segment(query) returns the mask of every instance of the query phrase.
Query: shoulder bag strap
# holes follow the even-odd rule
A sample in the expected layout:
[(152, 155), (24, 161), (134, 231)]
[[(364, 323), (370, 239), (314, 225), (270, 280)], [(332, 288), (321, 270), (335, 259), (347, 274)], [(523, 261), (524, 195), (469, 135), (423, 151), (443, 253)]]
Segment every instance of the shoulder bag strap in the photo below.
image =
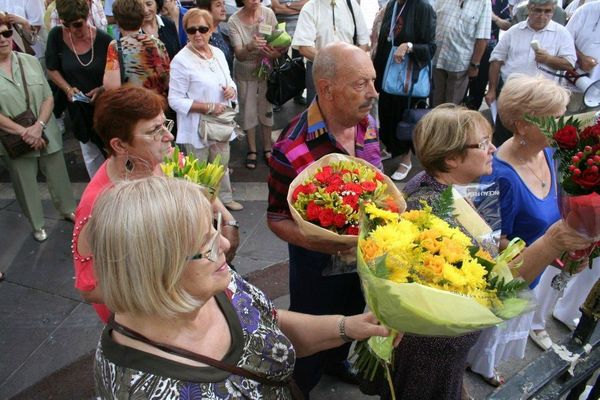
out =
[(28, 89), (28, 87), (25, 75), (21, 59), (17, 54), (19, 53), (13, 53), (17, 58), (21, 75), (23, 86), (24, 91), (25, 93), (27, 109), (30, 110), (30, 99)]
[(121, 40), (119, 37), (116, 41), (119, 60), (119, 65), (121, 81), (121, 84), (125, 84), (127, 82), (127, 78), (125, 76), (125, 67), (124, 63), (123, 50)]
[(209, 365), (218, 369), (229, 372), (236, 375), (245, 377), (266, 385), (284, 387), (289, 386), (289, 381), (280, 381), (272, 380), (266, 377), (258, 375), (252, 372), (228, 363), (205, 356), (185, 349), (170, 345), (156, 342), (131, 329), (124, 326), (118, 323), (114, 320), (114, 315), (112, 315), (109, 320), (107, 327), (125, 336), (137, 341), (147, 344), (167, 353), (175, 355)]
[(356, 20), (352, 5), (351, 4), (351, 0), (346, 0), (348, 7), (352, 16), (353, 21), (354, 25), (353, 44), (358, 46), (357, 37), (357, 31)]

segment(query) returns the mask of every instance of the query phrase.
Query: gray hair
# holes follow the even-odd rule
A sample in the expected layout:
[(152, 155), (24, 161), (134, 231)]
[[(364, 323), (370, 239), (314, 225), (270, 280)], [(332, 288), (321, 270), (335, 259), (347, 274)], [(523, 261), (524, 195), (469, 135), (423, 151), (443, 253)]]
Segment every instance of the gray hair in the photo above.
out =
[(336, 50), (338, 46), (333, 43), (322, 48), (317, 54), (314, 60), (312, 72), (313, 76), (313, 80), (315, 83), (320, 79), (332, 80), (335, 76), (337, 71), (337, 65), (338, 52)]
[(549, 4), (553, 4), (551, 5), (556, 6), (557, 4), (557, 0), (528, 0), (527, 6), (532, 5), (539, 6)]

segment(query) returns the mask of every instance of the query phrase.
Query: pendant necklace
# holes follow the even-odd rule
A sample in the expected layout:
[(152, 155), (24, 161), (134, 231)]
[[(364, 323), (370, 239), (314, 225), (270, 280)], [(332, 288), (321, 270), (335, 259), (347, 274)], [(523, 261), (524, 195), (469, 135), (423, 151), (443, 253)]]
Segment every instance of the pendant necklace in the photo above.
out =
[(200, 58), (208, 62), (208, 66), (211, 71), (214, 72), (216, 71), (216, 67), (214, 61), (214, 57), (209, 58), (204, 55), (201, 53), (190, 44), (188, 44), (188, 48)]
[(523, 163), (523, 164), (534, 176), (540, 183), (542, 188), (544, 189), (546, 187), (547, 183), (537, 175), (531, 167), (520, 157), (517, 158)]
[(94, 58), (94, 48), (92, 34), (91, 27), (88, 26), (89, 36), (90, 34), (91, 53), (91, 57), (88, 63), (83, 63), (80, 58), (75, 48), (71, 33), (69, 30), (69, 37), (73, 52), (77, 60), (81, 66), (86, 67), (90, 65), (93, 62)]

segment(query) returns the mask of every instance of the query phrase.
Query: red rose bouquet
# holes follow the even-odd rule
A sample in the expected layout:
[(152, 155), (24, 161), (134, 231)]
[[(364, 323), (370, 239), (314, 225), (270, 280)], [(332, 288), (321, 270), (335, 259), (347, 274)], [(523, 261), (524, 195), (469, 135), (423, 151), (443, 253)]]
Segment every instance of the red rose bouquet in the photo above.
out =
[(309, 166), (294, 179), (290, 186), (288, 194), (288, 203), (293, 217), (305, 235), (314, 239), (321, 239), (339, 243), (356, 243), (359, 223), (359, 206), (361, 202), (373, 202), (381, 208), (401, 213), (405, 207), (404, 199), (392, 181), (375, 167), (364, 160), (340, 154), (331, 154), (323, 157)]
[[(557, 177), (561, 190), (559, 198), (559, 207), (562, 217), (570, 227), (576, 230), (582, 235), (593, 240), (600, 238), (600, 120), (591, 113), (556, 119), (550, 117), (545, 118), (527, 117), (528, 121), (534, 123), (549, 140), (551, 146), (555, 148), (555, 153)], [(567, 272), (573, 272), (578, 262), (586, 257), (594, 258), (600, 255), (600, 249), (597, 243), (586, 250), (573, 252), (567, 258), (568, 265)]]

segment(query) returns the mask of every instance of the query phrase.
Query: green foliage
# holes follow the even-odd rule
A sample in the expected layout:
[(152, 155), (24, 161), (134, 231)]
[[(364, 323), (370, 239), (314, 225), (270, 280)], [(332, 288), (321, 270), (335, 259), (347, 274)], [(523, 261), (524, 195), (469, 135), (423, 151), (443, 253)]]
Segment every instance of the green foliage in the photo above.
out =
[(488, 288), (492, 289), (496, 289), (497, 296), (501, 299), (505, 299), (517, 297), (518, 292), (522, 291), (528, 287), (527, 281), (516, 279), (509, 281), (511, 282), (506, 282), (504, 278), (498, 276), (494, 276), (488, 280)]

